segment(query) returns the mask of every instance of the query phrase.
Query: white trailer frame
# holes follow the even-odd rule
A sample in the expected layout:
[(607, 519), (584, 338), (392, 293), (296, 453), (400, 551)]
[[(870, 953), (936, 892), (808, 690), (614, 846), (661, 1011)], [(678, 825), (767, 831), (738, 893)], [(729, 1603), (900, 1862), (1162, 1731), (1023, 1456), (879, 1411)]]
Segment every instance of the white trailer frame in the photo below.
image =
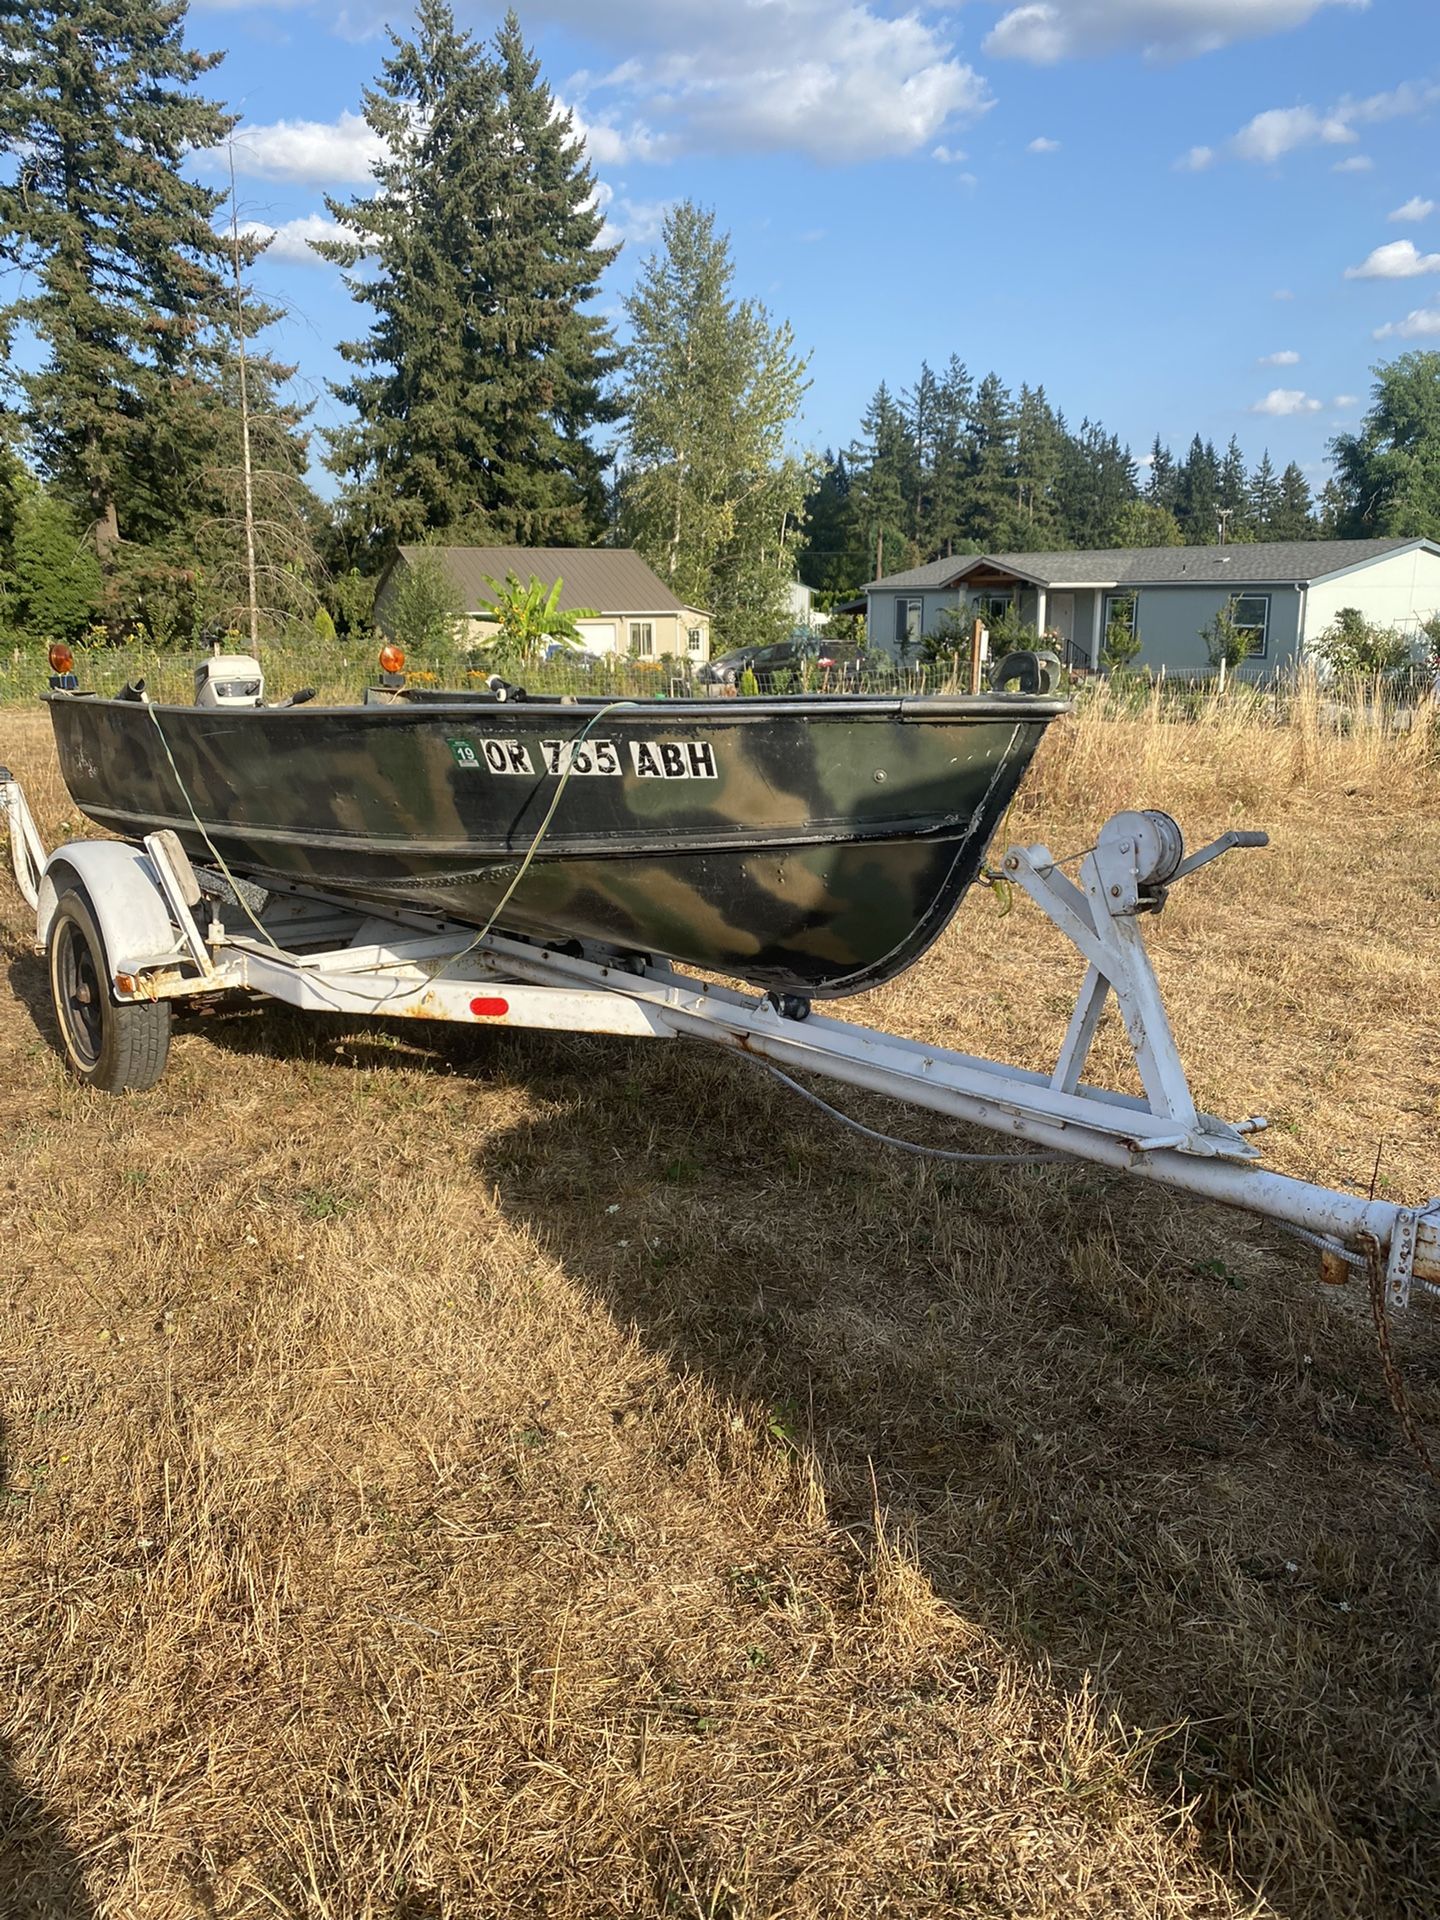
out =
[[(1197, 1110), (1140, 928), (1140, 915), (1163, 911), (1169, 887), (1235, 846), (1265, 845), (1266, 835), (1230, 833), (1187, 858), (1179, 829), (1167, 814), (1129, 811), (1111, 817), (1071, 882), (1043, 845), (1011, 847), (1001, 869), (1072, 942), (1088, 966), (1054, 1069), (1046, 1075), (812, 1013), (807, 1002), (712, 984), (663, 965), (593, 947), (565, 951), (404, 908), (369, 906), (290, 883), (197, 872), (170, 831), (146, 836), (143, 842), (73, 841), (47, 857), (18, 782), (0, 767), (0, 794), (17, 882), (37, 914), (36, 949), (45, 952), (61, 899), (80, 889), (105, 944), (105, 975), (113, 1004), (183, 1000), (237, 990), (266, 995), (303, 1010), (655, 1038), (694, 1038), (737, 1049), (783, 1070), (823, 1077), (958, 1118), (1003, 1135), (1011, 1151), (1065, 1154), (1272, 1219), (1354, 1266), (1383, 1258), (1387, 1306), (1406, 1307), (1415, 1286), (1440, 1295), (1440, 1198), (1412, 1207), (1323, 1188), (1263, 1168), (1254, 1138), (1266, 1125), (1258, 1116), (1230, 1123)], [(1111, 993), (1118, 1004), (1143, 1092), (1140, 1098), (1084, 1082), (1085, 1065)]]

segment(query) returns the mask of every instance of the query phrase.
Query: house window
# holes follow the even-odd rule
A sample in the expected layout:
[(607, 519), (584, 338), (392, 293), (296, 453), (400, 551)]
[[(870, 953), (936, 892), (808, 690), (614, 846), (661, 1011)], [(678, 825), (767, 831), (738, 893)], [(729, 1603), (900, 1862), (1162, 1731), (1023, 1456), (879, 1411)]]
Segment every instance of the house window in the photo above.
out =
[(921, 636), (923, 613), (923, 600), (897, 598), (895, 605), (895, 642), (897, 650), (902, 657), (918, 646)]
[(977, 594), (974, 605), (976, 610), (987, 627), (1006, 619), (1013, 603), (1011, 590), (983, 590)]
[(1270, 608), (1270, 595), (1246, 594), (1232, 598), (1230, 609), (1231, 619), (1237, 633), (1245, 633), (1251, 638), (1246, 660), (1262, 659), (1266, 657), (1268, 645), (1268, 619)]
[(629, 649), (632, 654), (641, 657), (654, 657), (654, 627), (652, 622), (630, 622), (629, 627)]
[(1107, 636), (1112, 626), (1118, 624), (1133, 637), (1136, 631), (1138, 612), (1138, 597), (1132, 593), (1114, 593), (1105, 595), (1102, 628), (1102, 639)]
[(691, 653), (700, 653), (703, 648), (703, 629), (697, 625), (688, 629), (688, 648)]

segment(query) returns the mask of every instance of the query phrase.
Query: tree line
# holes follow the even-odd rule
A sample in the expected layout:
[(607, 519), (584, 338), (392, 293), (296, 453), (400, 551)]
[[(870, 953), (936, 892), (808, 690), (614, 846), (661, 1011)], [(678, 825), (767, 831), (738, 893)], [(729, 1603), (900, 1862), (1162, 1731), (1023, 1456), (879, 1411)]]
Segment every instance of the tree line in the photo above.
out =
[(856, 441), (841, 451), (827, 451), (806, 504), (807, 538), (801, 561), (801, 577), (824, 595), (841, 598), (867, 579), (951, 554), (1309, 539), (1335, 534), (1350, 518), (1342, 489), (1331, 481), (1317, 503), (1300, 467), (1293, 461), (1278, 473), (1267, 451), (1250, 470), (1234, 437), (1223, 454), (1198, 434), (1179, 460), (1157, 437), (1143, 470), (1117, 436), (1087, 418), (1073, 429), (1041, 388), (1023, 385), (1015, 395), (994, 372), (976, 380), (956, 356), (940, 374), (923, 364), (914, 385), (897, 393), (882, 381), (864, 413)]
[[(808, 364), (788, 325), (736, 291), (729, 239), (700, 206), (676, 205), (624, 304), (626, 343), (596, 308), (601, 281), (616, 256), (580, 136), (557, 104), (513, 12), (485, 42), (460, 29), (448, 0), (421, 0), (410, 32), (396, 32), (361, 105), (381, 155), (366, 191), (327, 201), (338, 231), (318, 249), (343, 272), (359, 322), (341, 348), (343, 425), (318, 433), (263, 339), (278, 315), (254, 295), (249, 278), (266, 241), (238, 222), (233, 187), (202, 185), (184, 170), (196, 154), (222, 161), (239, 121), (202, 88), (221, 57), (187, 45), (185, 0), (17, 0), (0, 21), (0, 260), (15, 296), (0, 308), (0, 617), (15, 631), (191, 639), (211, 625), (362, 627), (377, 573), (398, 544), (634, 545), (685, 602), (709, 608), (722, 641), (771, 638), (785, 629), (787, 588), (796, 575), (836, 599), (879, 573), (960, 550), (1309, 537), (1322, 532), (1440, 531), (1440, 355), (1409, 354), (1385, 370), (1365, 430), (1335, 442), (1336, 477), (1315, 503), (1298, 467), (1246, 466), (1234, 441), (1223, 454), (1198, 436), (1180, 460), (1157, 443), (1144, 474), (1119, 438), (1088, 418), (1073, 429), (1038, 385), (1012, 393), (995, 373), (974, 380), (957, 356), (900, 392), (881, 384), (850, 447), (812, 459), (795, 446)], [(334, 499), (322, 502), (306, 481), (313, 450), (333, 476)]]

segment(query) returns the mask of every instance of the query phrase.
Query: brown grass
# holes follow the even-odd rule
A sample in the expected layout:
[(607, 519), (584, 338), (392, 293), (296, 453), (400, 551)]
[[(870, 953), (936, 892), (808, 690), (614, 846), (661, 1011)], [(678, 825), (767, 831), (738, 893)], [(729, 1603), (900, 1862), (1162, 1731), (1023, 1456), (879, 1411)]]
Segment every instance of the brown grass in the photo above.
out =
[[(5, 1517), (0, 1575), (0, 1915), (428, 1920), (530, 1913), (558, 1916), (1424, 1916), (1440, 1910), (1440, 1798), (1435, 1757), (1436, 1503), (1400, 1446), (1358, 1302), (1315, 1285), (1309, 1255), (1264, 1226), (1082, 1169), (938, 1169), (874, 1149), (797, 1104), (746, 1063), (677, 1046), (376, 1027), (241, 1008), (187, 1017), (161, 1088), (118, 1103), (80, 1091), (60, 1069), (23, 906), (2, 895), (11, 992), (0, 1001)], [(1245, 819), (1277, 840), (1187, 882), (1152, 935), (1202, 1101), (1222, 1113), (1269, 1110), (1276, 1163), (1339, 1184), (1382, 1183), (1411, 1197), (1440, 1188), (1440, 838), (1434, 777), (1417, 747), (1211, 721), (1193, 728), (1093, 714), (1053, 735), (1011, 830), (1070, 852), (1117, 803), (1171, 804), (1198, 836)], [(924, 967), (855, 1008), (858, 1017), (1038, 1064), (1061, 1031), (1074, 971), (1031, 909), (976, 896)], [(68, 813), (40, 716), (4, 714), (0, 739), (53, 839)], [(1422, 1411), (1434, 1417), (1440, 1358), (1422, 1312), (1400, 1341)], [(961, 1131), (856, 1098), (854, 1112), (936, 1141)]]

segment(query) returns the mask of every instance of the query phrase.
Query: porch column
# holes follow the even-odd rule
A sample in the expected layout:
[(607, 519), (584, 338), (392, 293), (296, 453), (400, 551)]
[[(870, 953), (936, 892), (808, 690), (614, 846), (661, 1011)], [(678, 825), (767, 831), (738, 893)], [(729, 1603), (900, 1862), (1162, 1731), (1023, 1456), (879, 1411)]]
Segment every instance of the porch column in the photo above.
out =
[(1100, 665), (1103, 638), (1102, 629), (1102, 622), (1105, 593), (1097, 587), (1094, 591), (1090, 665), (1092, 669), (1098, 669)]
[(1044, 585), (1039, 585), (1036, 590), (1037, 597), (1036, 629), (1043, 642), (1046, 626), (1046, 619), (1048, 608), (1048, 591)]

